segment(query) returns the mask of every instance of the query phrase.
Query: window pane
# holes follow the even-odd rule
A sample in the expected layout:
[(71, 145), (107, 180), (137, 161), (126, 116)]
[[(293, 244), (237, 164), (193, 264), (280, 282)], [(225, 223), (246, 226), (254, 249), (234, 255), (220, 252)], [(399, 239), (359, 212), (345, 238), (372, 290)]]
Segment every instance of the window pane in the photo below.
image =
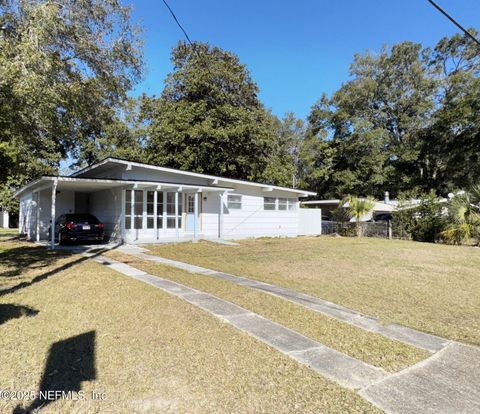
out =
[(264, 197), (264, 210), (275, 210), (276, 208), (276, 198), (268, 197)]
[(142, 202), (143, 204), (143, 191), (139, 190), (135, 190), (135, 196), (134, 194), (135, 200), (136, 204), (138, 202)]
[(151, 215), (152, 214), (154, 213), (154, 204), (152, 203), (147, 203), (147, 214)]
[(130, 216), (126, 216), (125, 219), (125, 227), (126, 229), (130, 229), (131, 227), (131, 218)]
[(194, 204), (195, 202), (194, 195), (187, 195), (187, 212), (190, 213), (194, 213)]
[(179, 194), (178, 198), (179, 208), (178, 207), (179, 214), (181, 214), (183, 210), (182, 211), (183, 201), (183, 194), (179, 193)]
[(289, 199), (288, 202), (288, 209), (291, 210), (296, 210), (296, 200), (294, 199)]
[(175, 193), (173, 192), (167, 192), (167, 203), (174, 203), (175, 201)]
[(235, 202), (241, 202), (241, 195), (228, 195), (228, 201)]
[(159, 229), (163, 228), (163, 218), (162, 216), (158, 216), (157, 219), (157, 228)]
[(167, 228), (175, 228), (175, 218), (172, 218), (168, 217), (167, 220)]
[(142, 215), (143, 213), (143, 203), (135, 203), (134, 212), (135, 215)]
[(227, 198), (227, 205), (229, 209), (241, 209), (242, 205), (241, 200), (242, 202), (242, 196), (238, 195), (228, 195)]
[(147, 203), (153, 203), (154, 201), (154, 191), (147, 191)]
[(281, 210), (287, 210), (287, 199), (285, 198), (279, 198), (278, 201), (278, 209)]
[(134, 228), (137, 229), (142, 229), (142, 224), (143, 218), (141, 217), (135, 217), (134, 220)]
[(131, 211), (131, 204), (130, 202), (126, 202), (125, 211), (126, 213), (130, 213)]
[(131, 200), (131, 192), (130, 190), (126, 190), (126, 202), (130, 202)]
[(182, 215), (179, 215), (178, 219), (178, 223), (179, 223), (178, 225), (180, 230), (182, 227)]
[(152, 217), (147, 217), (147, 229), (153, 229), (154, 227), (154, 218)]

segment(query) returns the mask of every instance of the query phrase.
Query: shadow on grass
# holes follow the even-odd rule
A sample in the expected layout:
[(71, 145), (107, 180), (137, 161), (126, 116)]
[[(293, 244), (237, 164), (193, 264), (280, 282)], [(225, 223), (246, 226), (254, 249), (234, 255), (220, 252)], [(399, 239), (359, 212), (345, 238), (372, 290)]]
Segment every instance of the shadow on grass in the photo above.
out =
[(30, 317), (38, 314), (38, 310), (25, 306), (21, 305), (11, 304), (0, 304), (0, 325), (6, 322), (11, 319), (20, 318), (26, 316)]
[(49, 250), (42, 246), (33, 246), (20, 246), (6, 249), (0, 253), (0, 266), (8, 268), (0, 274), (0, 277), (14, 277), (19, 275), (29, 269), (36, 269), (46, 267), (52, 264), (59, 259), (70, 256), (71, 252), (53, 250)]
[[(25, 288), (42, 281), (48, 278), (72, 267), (73, 266), (100, 255), (109, 249), (102, 249), (100, 248), (90, 255), (86, 256), (82, 256), (77, 259), (62, 265), (42, 274), (35, 277), (31, 280), (27, 282), (22, 282), (14, 286), (1, 290), (0, 291), (0, 297), (9, 294), (13, 293), (21, 289)], [(38, 247), (38, 249), (43, 249), (43, 255), (50, 253), (54, 253), (57, 251), (50, 251), (43, 247)], [(52, 255), (52, 260), (48, 263), (51, 264), (56, 260), (60, 258), (65, 256), (60, 255), (58, 256)], [(24, 259), (24, 260), (30, 263), (30, 259), (26, 253)], [(8, 254), (9, 260), (13, 260), (14, 255)], [(18, 249), (11, 249), (9, 252), (13, 251)], [(68, 255), (74, 254), (70, 252), (66, 254)], [(23, 247), (26, 249), (30, 249), (30, 247)], [(2, 259), (0, 256), (0, 265)], [(33, 247), (35, 250), (37, 247)], [(22, 270), (20, 267), (20, 271)]]
[(96, 332), (92, 330), (76, 336), (60, 341), (54, 343), (50, 348), (47, 361), (44, 369), (38, 393), (35, 400), (26, 408), (18, 406), (14, 409), (13, 414), (24, 414), (33, 412), (59, 399), (77, 400), (82, 396), (79, 392), (83, 381), (88, 381), (96, 379), (95, 353), (95, 344)]

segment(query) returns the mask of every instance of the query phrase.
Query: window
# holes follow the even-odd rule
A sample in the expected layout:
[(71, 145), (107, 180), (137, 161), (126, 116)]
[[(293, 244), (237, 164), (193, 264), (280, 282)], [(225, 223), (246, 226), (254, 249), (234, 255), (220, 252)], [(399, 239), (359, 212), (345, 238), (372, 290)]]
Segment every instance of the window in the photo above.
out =
[(227, 197), (227, 203), (228, 209), (241, 209), (242, 207), (242, 196), (240, 195), (230, 195), (230, 193)]
[(268, 197), (264, 197), (264, 210), (276, 210), (276, 198)]
[(288, 210), (292, 210), (290, 211), (296, 210), (297, 206), (297, 200), (294, 198), (289, 198), (288, 201)]
[(162, 230), (163, 226), (163, 209), (164, 203), (163, 192), (157, 191), (157, 228)]
[[(166, 192), (166, 229), (176, 228), (175, 223), (175, 192)], [(178, 196), (178, 227), (180, 228), (182, 224), (182, 219), (181, 221), (182, 213), (182, 197), (180, 193)]]
[(278, 210), (287, 210), (287, 198), (278, 198)]
[(143, 227), (143, 191), (141, 190), (135, 190), (134, 193), (134, 229), (142, 229)]
[(126, 190), (125, 207), (125, 228), (130, 230), (131, 226), (131, 192), (130, 190)]
[(154, 227), (154, 196), (155, 192), (153, 191), (147, 191), (146, 209), (147, 219), (147, 229), (153, 229)]

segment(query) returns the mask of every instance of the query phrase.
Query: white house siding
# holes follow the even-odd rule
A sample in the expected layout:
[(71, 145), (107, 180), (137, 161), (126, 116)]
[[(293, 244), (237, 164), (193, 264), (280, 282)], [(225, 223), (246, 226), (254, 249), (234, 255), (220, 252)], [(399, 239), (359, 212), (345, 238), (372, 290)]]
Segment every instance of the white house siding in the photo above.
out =
[[(281, 236), (286, 237), (298, 235), (298, 198), (290, 193), (281, 192), (279, 191), (263, 192), (259, 189), (253, 189), (246, 187), (237, 186), (236, 190), (231, 194), (237, 194), (242, 196), (242, 207), (240, 210), (234, 209), (228, 209), (227, 202), (225, 198), (224, 217), (224, 239), (238, 239), (251, 237), (274, 236)], [(264, 197), (284, 198), (288, 198), (296, 200), (296, 210), (264, 210)]]
[(105, 226), (105, 231), (106, 237), (112, 240), (121, 238), (120, 218), (122, 206), (122, 193), (121, 189), (109, 189), (111, 190), (106, 190), (90, 193), (89, 202), (89, 212), (98, 218)]
[(34, 223), (36, 207), (36, 202), (32, 198), (32, 193), (25, 193), (20, 199), (19, 204), (19, 234), (25, 234), (29, 240), (34, 237), (34, 231), (35, 223)]
[[(203, 192), (202, 195), (201, 213), (200, 224), (200, 232), (203, 236), (210, 237), (218, 237), (219, 233), (219, 222), (220, 200), (220, 193), (214, 192)], [(224, 209), (225, 212), (225, 206)]]

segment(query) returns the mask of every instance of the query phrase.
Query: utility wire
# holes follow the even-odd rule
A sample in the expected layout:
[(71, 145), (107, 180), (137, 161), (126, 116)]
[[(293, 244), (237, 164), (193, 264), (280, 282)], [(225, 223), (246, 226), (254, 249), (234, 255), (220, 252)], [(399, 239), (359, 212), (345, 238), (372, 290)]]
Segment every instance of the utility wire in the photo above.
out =
[(479, 46), (480, 46), (480, 41), (476, 38), (469, 32), (459, 23), (444, 10), (432, 0), (426, 0), (439, 11), (446, 17), (461, 30)]
[(182, 26), (177, 18), (175, 14), (169, 5), (166, 0), (163, 0), (163, 2), (171, 14), (176, 23), (179, 27), (192, 47), (194, 47), (194, 46), (188, 35), (186, 31)]

